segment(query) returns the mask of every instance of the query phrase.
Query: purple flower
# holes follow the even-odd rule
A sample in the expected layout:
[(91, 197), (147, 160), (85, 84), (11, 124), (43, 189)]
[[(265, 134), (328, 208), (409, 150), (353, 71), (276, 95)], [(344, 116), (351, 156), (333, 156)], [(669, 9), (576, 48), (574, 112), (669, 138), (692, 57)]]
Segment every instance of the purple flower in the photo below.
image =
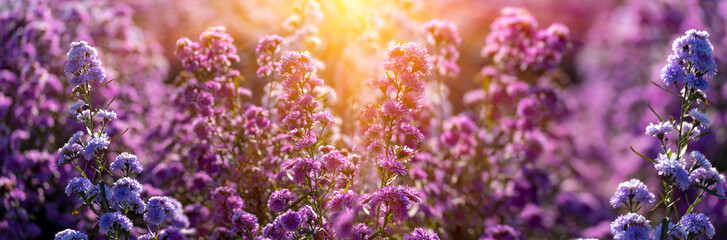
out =
[(89, 189), (93, 187), (92, 183), (87, 179), (84, 177), (74, 177), (74, 178), (70, 180), (70, 181), (65, 189), (65, 193), (69, 196), (72, 194), (86, 194), (89, 190)]
[(172, 240), (183, 240), (185, 239), (182, 233), (177, 228), (173, 227), (167, 227), (161, 231), (157, 237), (157, 239)]
[(282, 227), (282, 229), (284, 229), (288, 231), (296, 231), (297, 229), (300, 225), (302, 221), (301, 216), (296, 212), (289, 209), (287, 212), (281, 215), (276, 218), (275, 223)]
[(399, 162), (396, 158), (384, 157), (378, 161), (378, 166), (379, 166), (390, 173), (395, 174), (402, 175), (402, 176), (407, 174), (407, 169), (405, 165), (400, 161)]
[(717, 192), (720, 195), (724, 196), (724, 190), (722, 186), (725, 181), (725, 177), (718, 172), (716, 168), (708, 168), (700, 167), (691, 172), (689, 176), (690, 181), (701, 186), (707, 187), (714, 186), (713, 190)]
[(691, 63), (690, 65), (698, 74), (702, 74), (712, 79), (717, 72), (717, 66), (714, 58), (713, 57), (713, 47), (711, 43), (708, 39), (709, 35), (706, 31), (699, 31), (692, 29), (687, 31), (686, 31), (684, 36), (678, 38), (673, 42), (672, 49), (677, 58), (682, 61), (687, 61)]
[(281, 227), (280, 224), (274, 223), (269, 223), (263, 228), (262, 233), (262, 237), (274, 240), (287, 240), (292, 239), (293, 235)]
[(176, 208), (170, 198), (163, 196), (156, 196), (150, 198), (147, 204), (146, 208), (146, 212), (144, 215), (144, 220), (151, 225), (159, 225), (163, 223), (165, 219), (173, 218), (176, 213)]
[(610, 226), (611, 232), (615, 237), (615, 239), (627, 240), (628, 239), (641, 239), (648, 240), (651, 230), (650, 221), (638, 214), (634, 213), (627, 213), (626, 215), (622, 215), (612, 222)]
[(659, 174), (666, 177), (675, 182), (675, 183), (680, 189), (685, 190), (688, 188), (690, 183), (689, 174), (685, 169), (684, 164), (673, 157), (669, 158), (664, 154), (659, 154), (656, 160), (658, 163), (654, 165)]
[(661, 69), (660, 76), (664, 83), (668, 86), (672, 84), (682, 84), (686, 82), (686, 72), (683, 67), (678, 62), (670, 61)]
[(623, 204), (627, 204), (632, 201), (646, 204), (650, 205), (654, 203), (655, 198), (653, 194), (648, 191), (647, 187), (644, 183), (637, 179), (633, 179), (619, 184), (617, 189), (614, 195), (610, 200), (610, 204), (615, 208), (617, 208)]
[(699, 124), (697, 125), (705, 128), (709, 128), (711, 125), (711, 121), (707, 115), (696, 108), (694, 108), (689, 111), (689, 116), (693, 118), (696, 124), (697, 123)]
[(392, 219), (393, 223), (400, 223), (404, 221), (408, 218), (408, 209), (412, 204), (421, 202), (421, 199), (416, 192), (411, 189), (407, 186), (386, 186), (373, 193), (370, 193), (362, 197), (361, 203), (367, 205), (372, 210), (379, 209), (379, 207), (384, 206), (392, 212)]
[[(74, 75), (79, 75), (91, 68), (94, 67), (100, 66), (101, 62), (97, 57), (98, 55), (97, 50), (89, 45), (84, 41), (80, 41), (71, 43), (71, 48), (67, 55), (67, 61), (64, 71), (66, 75), (70, 77)], [(77, 86), (73, 86), (74, 88)]]
[(267, 203), (267, 207), (271, 210), (275, 212), (280, 212), (285, 211), (289, 204), (296, 200), (296, 195), (287, 189), (281, 189), (271, 194), (271, 195)]
[(94, 157), (99, 150), (102, 150), (107, 149), (110, 143), (108, 135), (105, 133), (103, 133), (99, 136), (95, 137), (88, 141), (83, 153), (85, 159), (90, 160)]
[(384, 64), (384, 69), (394, 73), (397, 75), (409, 73), (412, 74), (418, 74), (424, 76), (430, 75), (430, 67), (427, 60), (428, 56), (427, 50), (421, 44), (414, 42), (408, 42), (410, 43), (398, 44), (392, 46), (387, 50), (386, 57)]
[(116, 157), (114, 161), (110, 165), (110, 170), (113, 172), (123, 172), (127, 171), (134, 172), (138, 174), (143, 171), (143, 167), (137, 159), (136, 155), (130, 154), (126, 152), (123, 152)]
[(320, 162), (316, 161), (311, 158), (303, 157), (298, 157), (287, 161), (283, 164), (285, 170), (292, 171), (293, 179), (296, 183), (300, 185), (305, 185), (306, 177), (310, 176), (314, 172), (320, 172)]
[(254, 215), (246, 212), (242, 210), (237, 210), (232, 218), (232, 231), (238, 234), (245, 234), (249, 233), (254, 234), (257, 230), (259, 226), (257, 217)]
[(341, 192), (343, 191), (336, 191), (327, 203), (328, 208), (333, 212), (337, 212), (341, 211), (345, 209), (351, 209), (355, 207), (357, 203), (357, 194), (352, 191)]
[(346, 166), (349, 161), (347, 157), (342, 154), (341, 153), (341, 152), (336, 150), (325, 154), (321, 157), (321, 161), (325, 164), (327, 171), (336, 171), (341, 166)]
[(284, 38), (277, 35), (266, 35), (260, 39), (256, 48), (256, 54), (260, 54), (264, 52), (268, 52), (273, 53), (278, 51), (279, 47), (279, 46), (284, 40)]
[(243, 208), (244, 204), (243, 200), (237, 195), (236, 190), (230, 187), (219, 187), (214, 190), (212, 194), (213, 200), (213, 205), (215, 212), (215, 216), (217, 221), (223, 223), (229, 221), (236, 211)]
[(62, 231), (55, 234), (54, 240), (85, 240), (89, 237), (87, 235), (81, 232), (74, 230), (68, 229), (66, 229)]
[(373, 231), (364, 224), (363, 223), (359, 223), (354, 226), (351, 232), (351, 238), (352, 240), (356, 240), (365, 239), (373, 234)]
[(138, 198), (142, 190), (142, 186), (137, 180), (127, 177), (125, 177), (120, 179), (115, 182), (112, 189), (113, 193), (113, 202), (120, 204), (126, 203), (133, 202)]
[(398, 127), (402, 132), (408, 136), (411, 136), (419, 142), (420, 142), (424, 140), (424, 136), (418, 128), (414, 125), (408, 123), (404, 123), (399, 125), (398, 126)]
[[(94, 196), (95, 194), (94, 201), (99, 202), (103, 201), (100, 189), (100, 184), (97, 184), (97, 185), (93, 187), (88, 189), (87, 195), (90, 196)], [(112, 189), (108, 186), (104, 185), (105, 200), (108, 201), (112, 201), (113, 199), (113, 193)]]
[(415, 228), (411, 233), (407, 234), (404, 236), (404, 240), (439, 240), (439, 238), (436, 233), (431, 232), (421, 228)]
[(664, 135), (675, 131), (675, 130), (670, 122), (664, 122), (650, 123), (646, 128), (645, 134), (647, 135), (654, 136)]
[(701, 152), (697, 151), (692, 151), (690, 154), (691, 157), (694, 162), (693, 166), (697, 167), (708, 168), (706, 169), (712, 168), (712, 166), (710, 162)]
[(715, 229), (707, 216), (702, 213), (690, 213), (683, 216), (678, 223), (690, 237), (693, 236), (697, 236), (701, 234), (704, 234), (711, 238), (715, 235)]
[(130, 232), (133, 226), (131, 222), (128, 217), (123, 214), (119, 212), (110, 212), (104, 214), (100, 219), (98, 224), (101, 232), (106, 232), (112, 230), (117, 227)]

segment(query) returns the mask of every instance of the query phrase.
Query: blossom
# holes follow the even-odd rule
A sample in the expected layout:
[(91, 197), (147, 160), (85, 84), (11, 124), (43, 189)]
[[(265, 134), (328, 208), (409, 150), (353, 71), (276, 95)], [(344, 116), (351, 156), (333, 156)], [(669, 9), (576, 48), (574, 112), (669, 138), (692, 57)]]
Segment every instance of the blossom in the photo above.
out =
[(329, 209), (334, 212), (338, 212), (344, 209), (352, 209), (357, 203), (357, 194), (352, 191), (336, 191), (327, 203)]
[(102, 133), (101, 135), (95, 137), (88, 141), (83, 153), (84, 157), (88, 160), (90, 160), (95, 156), (96, 152), (100, 150), (107, 149), (110, 143), (108, 135), (106, 133)]
[(69, 113), (73, 116), (75, 116), (79, 111), (83, 109), (81, 108), (87, 104), (82, 100), (78, 100), (69, 106)]
[(138, 198), (142, 190), (142, 186), (137, 180), (127, 177), (125, 177), (120, 179), (115, 182), (112, 188), (113, 194), (113, 201), (117, 203), (133, 202), (137, 198)]
[(160, 196), (150, 197), (146, 207), (146, 212), (144, 215), (144, 220), (148, 223), (152, 225), (157, 225), (162, 224), (165, 219), (173, 218), (176, 213), (176, 208), (169, 197)]
[(129, 218), (120, 212), (110, 212), (104, 214), (100, 219), (98, 224), (101, 232), (106, 232), (112, 230), (116, 227), (130, 232), (133, 226)]
[(300, 185), (304, 185), (307, 177), (314, 172), (319, 172), (321, 166), (320, 162), (316, 161), (311, 158), (305, 157), (298, 157), (287, 161), (283, 164), (285, 170), (291, 171), (293, 176), (293, 180)]
[(254, 215), (241, 210), (235, 212), (232, 218), (232, 231), (237, 234), (250, 233), (255, 233), (259, 226), (257, 217)]
[(631, 201), (635, 202), (639, 202), (651, 205), (656, 200), (653, 194), (649, 192), (645, 184), (637, 179), (633, 179), (619, 184), (615, 194), (610, 200), (611, 205), (615, 208), (618, 208), (621, 204), (626, 204)]
[(650, 221), (638, 214), (634, 213), (629, 213), (620, 216), (610, 224), (611, 233), (615, 236), (614, 239), (624, 240), (639, 239), (649, 240), (650, 238), (651, 226), (649, 225)]
[(407, 234), (404, 236), (404, 240), (439, 240), (439, 238), (436, 233), (431, 232), (421, 228), (415, 228), (411, 233)]
[(276, 218), (275, 222), (279, 225), (284, 229), (288, 231), (295, 231), (300, 225), (302, 221), (301, 216), (296, 212), (289, 209), (287, 212), (281, 215)]
[(237, 195), (236, 189), (229, 187), (219, 187), (214, 190), (212, 194), (213, 200), (213, 206), (215, 210), (215, 216), (217, 221), (221, 222), (225, 222), (229, 221), (236, 211), (243, 208), (244, 203), (241, 197)]
[(399, 161), (395, 158), (388, 157), (384, 157), (378, 161), (378, 166), (382, 167), (382, 168), (391, 173), (401, 175), (406, 175), (407, 171), (407, 169), (405, 165), (400, 161)]
[(325, 154), (321, 157), (321, 161), (325, 164), (327, 171), (334, 171), (338, 170), (339, 167), (345, 165), (349, 162), (347, 157), (343, 155), (340, 151), (332, 151), (330, 152)]
[(256, 54), (260, 54), (264, 52), (268, 52), (273, 53), (278, 51), (279, 50), (279, 46), (284, 40), (284, 38), (277, 35), (266, 35), (260, 39), (256, 48)]
[(392, 211), (392, 222), (396, 223), (400, 223), (408, 218), (408, 209), (411, 204), (421, 202), (421, 200), (415, 191), (414, 191), (407, 186), (386, 186), (373, 193), (370, 193), (362, 197), (361, 203), (367, 205), (372, 210), (379, 209), (382, 205)]
[(701, 152), (697, 151), (692, 151), (690, 154), (691, 157), (694, 162), (694, 166), (698, 167), (707, 168), (707, 169), (712, 168), (712, 166), (710, 162)]
[(173, 227), (167, 227), (159, 232), (157, 239), (172, 240), (185, 240), (184, 235), (177, 228)]
[[(67, 62), (64, 71), (66, 75), (70, 77), (74, 75), (79, 75), (83, 72), (94, 67), (100, 66), (101, 63), (99, 59), (97, 58), (98, 54), (97, 50), (89, 45), (84, 41), (80, 41), (71, 43), (71, 48), (67, 54)], [(77, 86), (73, 86), (74, 88)]]
[(430, 67), (427, 60), (428, 56), (427, 50), (420, 43), (410, 42), (409, 43), (397, 44), (389, 48), (386, 53), (386, 58), (384, 62), (384, 69), (398, 75), (407, 73), (418, 74), (422, 76), (428, 76), (430, 73)]
[(89, 189), (92, 188), (92, 184), (87, 178), (83, 177), (74, 177), (74, 178), (70, 180), (70, 181), (65, 189), (65, 193), (69, 196), (74, 193), (77, 194), (86, 194)]
[(62, 231), (55, 234), (54, 239), (55, 240), (85, 240), (89, 237), (87, 235), (81, 232), (74, 230), (68, 229), (66, 229)]
[(699, 123), (697, 125), (705, 128), (709, 128), (711, 125), (711, 121), (707, 115), (698, 109), (694, 108), (689, 111), (689, 116), (690, 116), (694, 119), (695, 123)]
[(713, 56), (713, 47), (711, 43), (708, 39), (709, 35), (706, 31), (699, 31), (692, 29), (686, 31), (684, 35), (673, 41), (672, 50), (679, 60), (683, 61), (687, 61), (691, 63), (690, 65), (698, 74), (702, 74), (710, 78), (716, 74), (717, 68), (715, 60)]
[(707, 187), (714, 186), (714, 190), (720, 195), (724, 195), (724, 190), (722, 185), (725, 181), (725, 177), (718, 172), (716, 168), (710, 168), (700, 167), (691, 172), (689, 176), (690, 181), (701, 186)]
[(355, 225), (351, 231), (351, 239), (355, 239), (356, 240), (361, 239), (365, 239), (373, 234), (373, 231), (364, 224), (360, 223)]
[(685, 168), (684, 164), (682, 162), (678, 161), (672, 155), (672, 158), (668, 158), (665, 154), (659, 154), (658, 158), (656, 159), (657, 163), (655, 167), (659, 174), (668, 178), (675, 182), (675, 183), (680, 189), (685, 190), (689, 187), (690, 182), (689, 175)]
[(281, 227), (280, 224), (274, 223), (268, 223), (262, 230), (262, 237), (274, 240), (287, 240), (292, 239), (293, 235)]
[(275, 212), (281, 212), (285, 210), (288, 206), (288, 204), (292, 203), (296, 198), (296, 194), (292, 193), (287, 189), (281, 189), (271, 194), (271, 195), (267, 203), (267, 207), (271, 210)]
[(113, 193), (112, 189), (108, 186), (107, 185), (103, 185), (104, 187), (104, 191), (105, 195), (103, 200), (102, 198), (100, 184), (97, 184), (97, 185), (93, 187), (88, 189), (87, 194), (89, 196), (95, 196), (93, 200), (97, 202), (108, 201), (112, 201), (113, 199)]
[(424, 136), (421, 132), (415, 125), (407, 123), (403, 123), (403, 124), (398, 125), (398, 127), (402, 132), (408, 136), (412, 136), (415, 139), (420, 142), (424, 140)]
[(689, 213), (681, 217), (679, 221), (678, 225), (682, 227), (686, 233), (690, 236), (696, 236), (700, 234), (704, 234), (711, 238), (715, 235), (715, 229), (707, 216), (702, 213)]
[(646, 128), (646, 135), (655, 136), (657, 136), (667, 134), (675, 131), (671, 124), (671, 123), (665, 121), (665, 122), (650, 123)]
[(114, 161), (110, 165), (110, 171), (115, 172), (132, 171), (138, 174), (143, 171), (143, 167), (137, 159), (137, 156), (130, 154), (126, 152), (123, 152), (116, 157)]

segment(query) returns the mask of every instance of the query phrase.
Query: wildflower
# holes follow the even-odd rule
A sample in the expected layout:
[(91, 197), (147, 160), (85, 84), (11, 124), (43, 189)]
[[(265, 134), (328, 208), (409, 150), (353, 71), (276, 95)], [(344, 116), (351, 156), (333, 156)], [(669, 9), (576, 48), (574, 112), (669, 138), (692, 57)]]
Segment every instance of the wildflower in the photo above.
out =
[(273, 53), (278, 51), (279, 50), (279, 46), (284, 40), (284, 38), (277, 35), (266, 35), (260, 39), (256, 48), (256, 54), (260, 54), (264, 52), (268, 52)]
[(408, 136), (411, 136), (419, 142), (420, 142), (424, 140), (424, 136), (418, 128), (414, 125), (408, 123), (404, 123), (399, 125), (398, 126), (398, 127), (402, 132)]
[(662, 136), (671, 132), (675, 131), (670, 122), (664, 122), (650, 123), (646, 128), (646, 135), (657, 136)]
[(690, 181), (701, 186), (707, 187), (714, 186), (714, 190), (720, 195), (724, 195), (724, 190), (722, 185), (725, 181), (725, 177), (718, 172), (716, 168), (708, 168), (700, 167), (691, 172), (689, 176)]
[(351, 239), (365, 239), (373, 234), (373, 231), (366, 226), (365, 224), (361, 223), (359, 223), (354, 226), (351, 232)]
[(73, 177), (75, 178), (71, 179), (67, 186), (65, 190), (65, 193), (69, 196), (74, 193), (77, 194), (86, 194), (89, 189), (93, 186), (92, 184), (87, 178), (83, 177)]
[(138, 198), (142, 190), (142, 186), (137, 180), (127, 177), (125, 177), (120, 179), (115, 182), (112, 189), (113, 193), (113, 201), (117, 203), (132, 202), (137, 198)]
[(230, 187), (219, 187), (214, 190), (212, 194), (213, 200), (213, 206), (215, 210), (216, 220), (221, 222), (225, 222), (229, 221), (234, 214), (238, 209), (242, 209), (244, 205), (242, 198), (237, 195), (236, 190)]
[(66, 229), (62, 231), (55, 234), (54, 239), (55, 240), (85, 240), (89, 237), (87, 235), (81, 232), (74, 230), (68, 229)]
[(627, 204), (632, 201), (634, 202), (647, 204), (651, 205), (656, 200), (653, 194), (649, 192), (645, 184), (637, 179), (632, 179), (626, 182), (620, 183), (614, 195), (610, 200), (611, 205), (616, 208), (623, 204)]
[(281, 212), (285, 210), (288, 206), (288, 204), (292, 203), (296, 198), (296, 194), (292, 193), (287, 189), (281, 189), (271, 194), (271, 195), (267, 203), (267, 207), (271, 210), (275, 212)]
[(123, 214), (119, 212), (110, 212), (104, 214), (100, 219), (98, 224), (101, 232), (106, 232), (115, 228), (118, 227), (122, 229), (130, 232), (133, 226), (131, 222), (128, 217)]
[(407, 234), (404, 236), (404, 240), (439, 240), (439, 238), (436, 233), (431, 232), (421, 228), (415, 228), (411, 233)]
[(611, 231), (614, 236), (614, 239), (623, 240), (640, 239), (649, 240), (651, 230), (650, 221), (638, 214), (634, 213), (627, 213), (626, 215), (622, 215), (612, 222), (610, 226)]
[(384, 64), (384, 69), (398, 75), (406, 73), (418, 74), (422, 76), (428, 76), (430, 73), (430, 67), (427, 60), (428, 56), (427, 50), (420, 43), (410, 42), (409, 43), (397, 44), (391, 47), (387, 50), (386, 57)]
[(408, 207), (412, 204), (421, 202), (421, 198), (418, 197), (416, 193), (407, 186), (387, 186), (380, 189), (376, 192), (370, 193), (362, 197), (361, 203), (367, 205), (369, 209), (376, 210), (383, 205), (392, 211), (392, 221), (395, 223), (400, 223), (407, 219), (408, 215)]
[[(97, 50), (89, 45), (84, 41), (80, 41), (71, 43), (71, 48), (67, 55), (67, 62), (64, 71), (66, 75), (70, 77), (74, 75), (80, 75), (84, 71), (92, 68), (93, 67), (100, 66), (101, 62), (97, 57), (98, 55)], [(77, 86), (73, 86), (74, 88)]]
[(706, 169), (712, 168), (712, 166), (710, 162), (701, 152), (697, 151), (692, 151), (690, 154), (691, 157), (694, 162), (694, 166), (697, 167), (708, 168)]
[(306, 179), (311, 173), (320, 171), (320, 162), (316, 161), (311, 158), (303, 157), (299, 157), (289, 160), (283, 164), (286, 170), (292, 171), (293, 175), (293, 180), (300, 185), (305, 184)]
[(332, 196), (330, 201), (328, 201), (327, 205), (330, 210), (334, 212), (338, 212), (346, 209), (350, 209), (354, 208), (357, 203), (357, 194), (352, 191), (337, 191)]
[(715, 229), (707, 216), (702, 213), (689, 213), (681, 217), (678, 225), (683, 227), (684, 231), (690, 236), (697, 236), (701, 234), (704, 234), (711, 238), (715, 235)]
[(301, 217), (298, 213), (291, 210), (288, 210), (287, 212), (277, 217), (278, 218), (274, 221), (278, 224), (284, 229), (288, 231), (295, 231), (300, 226), (301, 222), (302, 222)]
[(339, 167), (345, 165), (348, 161), (347, 157), (343, 155), (340, 151), (332, 151), (326, 154), (325, 154), (321, 157), (321, 161), (325, 164), (327, 171), (334, 171), (338, 170)]
[(162, 196), (162, 197), (156, 196), (150, 198), (147, 204), (146, 208), (146, 212), (144, 215), (144, 220), (148, 223), (152, 225), (158, 225), (163, 223), (165, 219), (173, 218), (176, 213), (176, 208), (172, 202), (170, 198)]
[(387, 171), (394, 174), (403, 175), (401, 176), (406, 175), (407, 171), (407, 169), (405, 165), (401, 162), (394, 158), (386, 157), (385, 157), (380, 160), (379, 159), (378, 165)]
[(80, 109), (81, 111), (82, 107), (86, 105), (86, 104), (84, 101), (80, 100), (78, 100), (69, 106), (69, 113), (73, 116), (77, 115)]
[(268, 223), (262, 230), (262, 237), (265, 238), (276, 240), (287, 240), (292, 239), (292, 234), (287, 231), (280, 226), (280, 224), (274, 223)]
[(715, 59), (713, 57), (713, 47), (711, 43), (708, 39), (709, 35), (706, 31), (699, 31), (692, 29), (687, 31), (686, 31), (684, 36), (678, 38), (673, 42), (672, 49), (677, 58), (682, 61), (686, 61), (690, 62), (691, 67), (695, 69), (698, 74), (707, 76), (709, 78), (713, 78), (717, 71)]
[(694, 120), (696, 125), (706, 128), (709, 128), (711, 125), (711, 121), (706, 114), (700, 111), (696, 108), (689, 110), (689, 114)]
[(664, 83), (668, 86), (672, 84), (682, 84), (686, 82), (686, 72), (683, 67), (677, 62), (673, 61), (669, 61), (660, 71), (660, 76)]
[(116, 157), (114, 161), (110, 165), (110, 170), (113, 172), (119, 172), (130, 171), (134, 172), (138, 174), (143, 171), (143, 166), (140, 164), (135, 155), (127, 153), (128, 152), (123, 152)]
[(91, 160), (99, 150), (107, 149), (107, 148), (110, 143), (108, 135), (106, 133), (102, 133), (102, 134), (89, 140), (83, 153), (84, 157), (88, 160)]
[(682, 162), (678, 161), (673, 157), (669, 158), (664, 154), (659, 154), (658, 158), (656, 159), (657, 163), (655, 167), (658, 172), (658, 174), (666, 177), (675, 182), (675, 183), (680, 189), (685, 190), (689, 187), (690, 181), (688, 172), (686, 171)]
[(232, 231), (237, 234), (250, 233), (255, 233), (258, 228), (258, 220), (256, 216), (241, 210), (235, 212), (232, 218)]
[(112, 189), (108, 186), (104, 185), (104, 189), (105, 197), (106, 198), (102, 199), (100, 184), (97, 184), (97, 185), (93, 187), (88, 189), (87, 195), (90, 196), (95, 196), (93, 200), (97, 202), (108, 201), (112, 201), (113, 199), (113, 193)]

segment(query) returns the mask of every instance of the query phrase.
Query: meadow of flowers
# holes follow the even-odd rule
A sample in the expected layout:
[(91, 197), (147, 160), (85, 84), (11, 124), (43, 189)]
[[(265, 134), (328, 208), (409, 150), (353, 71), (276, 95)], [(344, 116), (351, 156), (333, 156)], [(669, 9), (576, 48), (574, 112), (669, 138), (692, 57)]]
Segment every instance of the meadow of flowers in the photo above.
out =
[(542, 239), (727, 239), (727, 198), (724, 190), (727, 150), (727, 2), (715, 0), (544, 0), (540, 1), (470, 0), (259, 0), (234, 1), (166, 0), (4, 0), (0, 6), (0, 239), (222, 239), (491, 240)]

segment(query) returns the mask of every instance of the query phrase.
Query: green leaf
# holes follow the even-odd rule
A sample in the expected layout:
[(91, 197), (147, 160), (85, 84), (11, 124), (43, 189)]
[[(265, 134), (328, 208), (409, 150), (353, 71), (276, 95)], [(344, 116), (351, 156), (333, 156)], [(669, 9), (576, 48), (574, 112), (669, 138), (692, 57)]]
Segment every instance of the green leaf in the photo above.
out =
[(656, 161), (649, 158), (643, 155), (638, 152), (632, 147), (629, 148), (635, 153), (642, 158), (655, 164), (658, 164), (658, 162), (656, 162)]
[(126, 133), (129, 129), (128, 128), (123, 132), (121, 133), (116, 136), (112, 137), (114, 138), (109, 139), (109, 141), (113, 140), (121, 136)]
[(698, 188), (699, 188), (712, 195), (721, 199), (727, 199), (727, 197), (720, 195), (714, 191), (707, 188), (703, 186), (694, 184), (691, 184), (691, 186)]
[(653, 81), (650, 81), (652, 84), (665, 91), (669, 93), (678, 97), (682, 97), (681, 96), (663, 87), (657, 83)]
[(663, 203), (663, 199), (657, 203), (650, 211), (649, 209), (649, 212), (653, 212), (654, 211)]
[(685, 215), (692, 212), (693, 208), (699, 203), (701, 202), (703, 198), (698, 198), (694, 203), (690, 205), (686, 212), (684, 213)]
[(316, 98), (316, 100), (319, 100), (325, 97), (329, 94), (330, 94), (331, 91), (328, 92)]
[(655, 116), (657, 116), (658, 119), (662, 122), (664, 121), (662, 117), (660, 117), (660, 115), (649, 105), (651, 104), (647, 104), (647, 105), (652, 112), (653, 114), (654, 112)]

